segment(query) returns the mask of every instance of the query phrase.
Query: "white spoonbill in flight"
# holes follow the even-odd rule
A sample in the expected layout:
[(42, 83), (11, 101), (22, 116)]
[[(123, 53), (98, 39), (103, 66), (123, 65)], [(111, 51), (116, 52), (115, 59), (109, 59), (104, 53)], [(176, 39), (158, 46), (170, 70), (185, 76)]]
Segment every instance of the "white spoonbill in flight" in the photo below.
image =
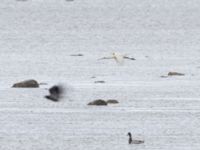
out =
[(100, 59), (115, 59), (116, 62), (122, 64), (124, 61), (124, 59), (135, 60), (135, 58), (126, 56), (127, 55), (123, 55), (117, 52), (113, 52), (112, 55), (113, 56), (108, 57), (104, 57)]

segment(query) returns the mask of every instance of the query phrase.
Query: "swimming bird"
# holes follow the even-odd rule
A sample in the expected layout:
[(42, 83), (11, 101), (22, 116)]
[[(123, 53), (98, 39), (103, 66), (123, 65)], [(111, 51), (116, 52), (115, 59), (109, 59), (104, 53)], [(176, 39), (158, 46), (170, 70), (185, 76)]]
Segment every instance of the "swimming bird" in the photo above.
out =
[(50, 95), (47, 95), (44, 97), (48, 99), (57, 102), (55, 101), (59, 101), (59, 99), (60, 99), (63, 92), (63, 87), (61, 86), (55, 85), (49, 89), (49, 91)]
[(132, 137), (131, 133), (129, 131), (127, 135), (129, 136), (129, 140), (128, 143), (131, 144), (140, 144), (144, 143), (144, 140), (133, 140)]

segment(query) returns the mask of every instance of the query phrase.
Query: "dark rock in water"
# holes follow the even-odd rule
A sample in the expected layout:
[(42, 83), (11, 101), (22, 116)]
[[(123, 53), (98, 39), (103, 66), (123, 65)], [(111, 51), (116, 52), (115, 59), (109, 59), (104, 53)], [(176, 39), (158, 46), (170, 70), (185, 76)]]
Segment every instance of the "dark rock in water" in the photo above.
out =
[(105, 83), (105, 81), (96, 81), (93, 83)]
[(49, 90), (50, 95), (45, 96), (45, 98), (46, 98), (53, 101), (59, 101), (63, 92), (63, 87), (55, 85), (56, 86), (51, 87)]
[(115, 104), (120, 103), (118, 101), (113, 99), (110, 99), (106, 101), (108, 105), (109, 104)]
[(40, 83), (38, 84), (40, 85), (48, 85), (48, 83), (42, 82)]
[(69, 56), (83, 56), (83, 54), (72, 54)]
[(88, 103), (88, 105), (99, 105), (97, 106), (103, 105), (107, 105), (107, 102), (101, 99), (97, 99), (99, 100), (95, 100), (92, 102)]
[(169, 71), (168, 76), (184, 76), (186, 74), (175, 72), (170, 72)]
[(88, 105), (104, 105), (111, 104), (115, 104), (120, 103), (118, 101), (113, 99), (108, 99), (107, 101), (100, 99), (98, 99), (92, 102), (88, 103)]
[(27, 80), (20, 82), (16, 83), (11, 87), (18, 88), (38, 88), (39, 86), (38, 82), (35, 80), (30, 79), (32, 80)]
[(162, 75), (162, 76), (159, 77), (163, 78), (167, 78), (169, 76), (167, 76)]

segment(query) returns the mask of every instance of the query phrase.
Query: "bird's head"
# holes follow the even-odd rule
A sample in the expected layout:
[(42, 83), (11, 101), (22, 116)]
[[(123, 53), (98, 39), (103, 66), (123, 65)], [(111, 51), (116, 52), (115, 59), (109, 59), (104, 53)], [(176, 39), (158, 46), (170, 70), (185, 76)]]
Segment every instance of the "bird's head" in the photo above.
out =
[(115, 56), (118, 54), (115, 52), (113, 52), (112, 55)]
[(127, 136), (131, 136), (131, 134), (132, 133), (128, 132)]

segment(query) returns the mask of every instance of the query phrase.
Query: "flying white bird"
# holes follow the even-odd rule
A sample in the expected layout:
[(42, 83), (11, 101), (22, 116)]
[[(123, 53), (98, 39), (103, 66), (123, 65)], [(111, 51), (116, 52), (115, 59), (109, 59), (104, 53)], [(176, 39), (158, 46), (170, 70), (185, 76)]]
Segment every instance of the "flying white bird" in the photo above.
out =
[(113, 52), (115, 53), (112, 53), (113, 58), (117, 61), (115, 62), (122, 63), (123, 63), (124, 59), (124, 56), (119, 53)]
[(135, 58), (129, 57), (128, 57), (125, 55), (119, 54), (121, 53), (113, 52), (111, 57), (104, 57), (100, 59), (115, 59), (117, 63), (123, 64), (124, 60), (124, 59), (135, 60)]

